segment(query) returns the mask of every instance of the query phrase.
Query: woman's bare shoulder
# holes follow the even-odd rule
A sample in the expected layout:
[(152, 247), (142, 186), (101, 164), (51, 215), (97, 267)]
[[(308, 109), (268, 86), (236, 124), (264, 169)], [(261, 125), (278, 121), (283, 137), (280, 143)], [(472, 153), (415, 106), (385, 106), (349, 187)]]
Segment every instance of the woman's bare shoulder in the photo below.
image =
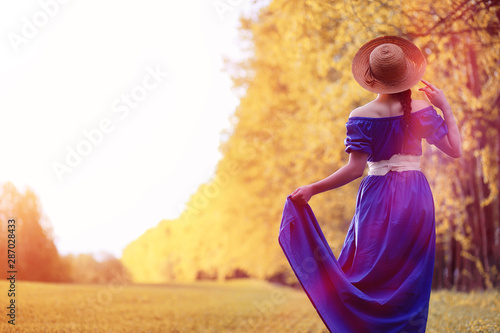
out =
[(356, 108), (350, 112), (352, 113), (349, 114), (349, 118), (354, 117), (369, 117), (373, 115), (373, 109), (371, 105), (371, 102)]
[(356, 117), (360, 116), (361, 111), (358, 109), (360, 109), (359, 107), (355, 109), (350, 112), (349, 117), (349, 118)]
[(413, 99), (412, 102), (412, 112), (415, 112), (421, 110), (430, 106), (432, 105), (427, 101), (423, 100), (417, 100)]

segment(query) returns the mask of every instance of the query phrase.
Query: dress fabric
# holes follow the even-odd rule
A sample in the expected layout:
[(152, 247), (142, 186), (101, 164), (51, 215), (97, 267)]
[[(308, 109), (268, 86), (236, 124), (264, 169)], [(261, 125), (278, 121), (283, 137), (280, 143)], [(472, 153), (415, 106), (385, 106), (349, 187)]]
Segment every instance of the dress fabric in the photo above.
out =
[[(319, 315), (330, 332), (353, 333), (425, 332), (433, 272), (435, 249), (435, 213), (432, 193), (426, 178), (420, 170), (390, 171), (384, 175), (367, 175), (361, 181), (356, 200), (356, 208), (338, 259), (334, 256), (310, 206), (297, 204), (287, 197), (283, 211), (278, 240), (281, 247), (300, 283)], [(360, 151), (368, 154), (368, 161), (388, 160), (393, 154), (422, 155), (421, 142), (424, 137), (430, 145), (440, 140), (448, 133), (447, 125), (433, 107), (429, 106), (411, 114), (409, 125), (405, 123), (402, 116), (378, 118), (352, 117), (346, 122), (347, 135), (345, 140), (346, 152)]]

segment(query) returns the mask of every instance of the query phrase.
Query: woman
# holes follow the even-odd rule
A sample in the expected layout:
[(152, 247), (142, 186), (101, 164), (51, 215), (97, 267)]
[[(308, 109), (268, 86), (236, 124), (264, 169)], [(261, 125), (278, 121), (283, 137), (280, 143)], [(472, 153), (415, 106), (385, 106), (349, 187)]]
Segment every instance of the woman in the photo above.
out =
[[(420, 170), (421, 140), (425, 140), (453, 158), (461, 157), (461, 141), (459, 131), (450, 106), (441, 90), (422, 79), (426, 66), (425, 58), (417, 46), (405, 39), (393, 36), (383, 36), (370, 41), (361, 47), (353, 59), (352, 70), (355, 79), (364, 88), (377, 94), (376, 99), (352, 111), (346, 124), (347, 136), (344, 142), (349, 156), (348, 163), (330, 176), (318, 182), (298, 188), (287, 197), (280, 229), (279, 242), (301, 284), (327, 327), (331, 332), (424, 332), (426, 327), (435, 253), (435, 214), (432, 194), (425, 176)], [(367, 162), (369, 167), (368, 175), (361, 182), (356, 203), (356, 210), (337, 261), (332, 253), (308, 203), (312, 196), (344, 185), (363, 175)], [(430, 102), (442, 111), (444, 120), (427, 101), (411, 99), (411, 88), (421, 81), (426, 85), (418, 90), (424, 92)]]

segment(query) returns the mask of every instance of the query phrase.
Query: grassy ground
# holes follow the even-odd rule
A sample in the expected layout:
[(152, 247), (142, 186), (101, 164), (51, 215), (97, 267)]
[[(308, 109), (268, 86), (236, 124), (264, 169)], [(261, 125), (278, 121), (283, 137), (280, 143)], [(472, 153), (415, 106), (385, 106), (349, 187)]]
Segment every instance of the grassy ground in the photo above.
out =
[[(206, 282), (157, 286), (151, 285), (79, 285), (18, 282), (16, 288), (16, 327), (7, 324), (8, 286), (7, 281), (0, 281), (0, 332), (188, 332), (328, 332), (304, 292), (253, 280), (233, 280), (226, 283)], [(432, 294), (427, 332), (500, 332), (500, 291), (466, 294), (444, 291), (439, 291)]]

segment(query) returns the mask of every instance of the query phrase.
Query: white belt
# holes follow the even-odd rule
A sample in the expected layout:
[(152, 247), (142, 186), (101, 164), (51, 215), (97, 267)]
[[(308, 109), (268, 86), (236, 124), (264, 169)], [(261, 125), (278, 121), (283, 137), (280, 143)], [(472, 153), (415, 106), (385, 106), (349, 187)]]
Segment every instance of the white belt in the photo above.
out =
[(415, 155), (395, 154), (388, 160), (383, 160), (375, 162), (367, 161), (369, 169), (368, 175), (384, 175), (391, 171), (397, 171), (399, 172), (404, 171), (415, 170), (420, 171), (420, 156)]

